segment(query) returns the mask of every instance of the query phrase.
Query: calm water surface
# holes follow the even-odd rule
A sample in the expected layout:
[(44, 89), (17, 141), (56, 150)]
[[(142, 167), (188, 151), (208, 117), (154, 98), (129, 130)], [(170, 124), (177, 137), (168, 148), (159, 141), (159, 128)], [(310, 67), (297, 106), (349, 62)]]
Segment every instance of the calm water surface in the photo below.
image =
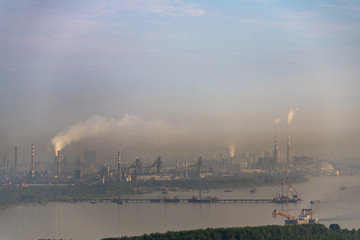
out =
[[(226, 204), (211, 204), (137, 203), (120, 205), (113, 203), (100, 203), (96, 204), (84, 203), (71, 204), (67, 203), (52, 203), (34, 206), (26, 206), (4, 209), (0, 209), (0, 240), (38, 239), (43, 238), (58, 238), (78, 240), (96, 240), (106, 237), (130, 235), (139, 235), (145, 233), (213, 227), (224, 227), (253, 226), (273, 224), (283, 225), (285, 220), (281, 217), (273, 218), (271, 214), (274, 209), (282, 210), (295, 215), (299, 214), (302, 208), (313, 208), (315, 217), (319, 218), (320, 222), (326, 225), (337, 223), (343, 228), (356, 229), (360, 228), (360, 176), (354, 177), (321, 177), (313, 178), (308, 182), (300, 184), (294, 184), (294, 188), (298, 191), (304, 201), (298, 204), (286, 204), (282, 205), (266, 203)], [(257, 193), (250, 194), (249, 188), (239, 189), (233, 189), (233, 192), (226, 192), (219, 190), (202, 193), (202, 196), (216, 196), (220, 198), (272, 198), (277, 190), (276, 186), (259, 187)], [(194, 195), (198, 196), (197, 192), (169, 192), (168, 197), (190, 197)], [(165, 196), (157, 192), (141, 196), (145, 198), (148, 197), (161, 198)], [(309, 200), (320, 200), (321, 204), (311, 205)], [(342, 186), (347, 188), (341, 190)]]

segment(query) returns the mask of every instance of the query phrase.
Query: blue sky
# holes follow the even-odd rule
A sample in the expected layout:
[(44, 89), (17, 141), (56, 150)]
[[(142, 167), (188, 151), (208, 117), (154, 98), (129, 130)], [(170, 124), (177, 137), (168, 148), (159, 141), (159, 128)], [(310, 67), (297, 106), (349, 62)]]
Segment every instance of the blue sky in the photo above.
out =
[[(162, 132), (176, 132), (184, 126), (190, 130), (170, 141), (165, 147), (175, 153), (186, 150), (190, 138), (203, 143), (191, 149), (194, 154), (202, 154), (210, 149), (215, 153), (227, 150), (228, 144), (235, 144), (239, 152), (272, 147), (273, 118), (282, 118), (279, 128), (286, 129), (285, 122), (287, 113), (291, 107), (298, 108), (293, 123), (294, 141), (298, 141), (295, 154), (342, 155), (360, 157), (356, 145), (360, 140), (359, 114), (360, 19), (360, 3), (356, 1), (293, 1), (251, 0), (203, 1), (167, 0), (124, 0), (119, 1), (0, 1), (0, 76), (1, 82), (0, 97), (1, 125), (0, 149), (4, 155), (11, 155), (15, 144), (25, 149), (34, 141), (43, 154), (43, 161), (52, 154), (47, 148), (52, 137), (79, 121), (84, 121), (95, 115), (122, 120), (126, 114), (136, 115), (145, 122), (158, 121), (164, 125)], [(114, 148), (126, 142), (123, 137), (111, 137)], [(70, 145), (64, 151), (82, 152), (84, 147)], [(133, 145), (132, 153), (146, 148)], [(101, 148), (95, 142), (92, 148)], [(158, 147), (156, 151), (161, 152), (164, 148)], [(116, 136), (122, 136), (120, 129)]]

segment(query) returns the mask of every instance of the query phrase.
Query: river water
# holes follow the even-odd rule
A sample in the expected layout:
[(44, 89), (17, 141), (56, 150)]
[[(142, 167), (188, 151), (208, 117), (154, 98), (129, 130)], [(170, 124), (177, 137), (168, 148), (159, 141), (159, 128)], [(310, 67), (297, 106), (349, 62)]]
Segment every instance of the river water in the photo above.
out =
[[(24, 206), (4, 209), (0, 209), (0, 240), (42, 239), (40, 238), (83, 240), (96, 240), (106, 237), (141, 235), (145, 233), (158, 232), (165, 232), (171, 230), (183, 230), (213, 227), (225, 227), (254, 226), (274, 224), (283, 225), (285, 220), (281, 217), (273, 218), (271, 213), (276, 209), (284, 211), (297, 216), (303, 208), (313, 208), (315, 217), (322, 223), (328, 226), (332, 223), (338, 223), (342, 228), (355, 229), (360, 228), (360, 176), (354, 176), (348, 177), (341, 176), (337, 177), (321, 177), (311, 178), (309, 182), (293, 185), (294, 189), (298, 192), (304, 201), (300, 203), (279, 204), (265, 203), (223, 203), (211, 204), (173, 203), (132, 203), (121, 205), (114, 203), (99, 203), (95, 204), (85, 203), (50, 203), (42, 205)], [(256, 193), (250, 193), (250, 188), (238, 189), (232, 189), (232, 192), (224, 192), (224, 190), (216, 190), (201, 193), (202, 197), (211, 196), (216, 196), (220, 198), (272, 198), (277, 190), (278, 186), (258, 187)], [(189, 192), (169, 192), (167, 197), (189, 198), (194, 195), (198, 196), (198, 192), (189, 191)], [(145, 198), (162, 198), (165, 196), (159, 192), (139, 196)], [(310, 204), (310, 200), (320, 200), (320, 204)]]

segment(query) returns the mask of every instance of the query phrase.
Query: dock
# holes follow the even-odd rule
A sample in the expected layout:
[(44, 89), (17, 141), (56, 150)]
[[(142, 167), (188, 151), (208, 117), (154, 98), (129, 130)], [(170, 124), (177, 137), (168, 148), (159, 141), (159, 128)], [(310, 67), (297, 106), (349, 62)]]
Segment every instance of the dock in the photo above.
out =
[(233, 198), (229, 199), (207, 198), (202, 199), (192, 198), (188, 199), (182, 198), (123, 198), (125, 199), (119, 198), (79, 198), (81, 199), (61, 200), (64, 202), (76, 203), (87, 202), (95, 204), (98, 203), (111, 203), (109, 202), (121, 204), (126, 203), (209, 203), (207, 204), (214, 203), (272, 203), (275, 201), (272, 199), (235, 199)]

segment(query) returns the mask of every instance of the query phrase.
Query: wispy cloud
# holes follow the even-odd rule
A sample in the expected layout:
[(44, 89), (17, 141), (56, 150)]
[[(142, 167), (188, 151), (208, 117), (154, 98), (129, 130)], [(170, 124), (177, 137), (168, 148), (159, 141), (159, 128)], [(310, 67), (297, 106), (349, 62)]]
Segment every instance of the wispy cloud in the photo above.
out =
[(282, 14), (282, 18), (289, 19), (297, 20), (301, 20), (310, 19), (318, 15), (318, 13), (313, 11), (289, 11), (291, 12), (286, 12)]
[(138, 11), (146, 13), (152, 13), (165, 15), (170, 16), (198, 16), (205, 15), (206, 11), (196, 4), (187, 3), (183, 3), (183, 1), (175, 0), (125, 0), (121, 1), (116, 1), (98, 2), (96, 1), (92, 3), (95, 10), (105, 13), (115, 13), (121, 11)]
[(360, 11), (360, 6), (358, 5), (343, 5), (327, 4), (323, 4), (319, 6), (321, 6), (327, 8), (341, 9), (344, 10), (356, 11)]

